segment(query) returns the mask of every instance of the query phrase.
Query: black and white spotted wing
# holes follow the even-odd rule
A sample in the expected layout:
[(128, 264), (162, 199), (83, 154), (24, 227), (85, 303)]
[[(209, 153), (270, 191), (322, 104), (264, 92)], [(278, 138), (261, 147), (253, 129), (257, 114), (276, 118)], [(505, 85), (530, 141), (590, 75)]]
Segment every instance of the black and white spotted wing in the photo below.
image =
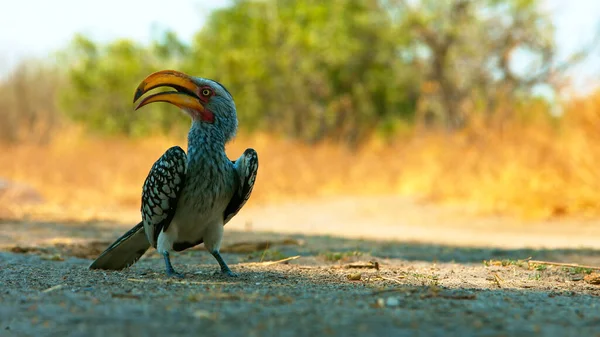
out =
[(233, 162), (238, 179), (238, 184), (237, 189), (224, 212), (224, 225), (235, 216), (241, 209), (250, 197), (254, 186), (258, 168), (258, 157), (257, 152), (253, 149), (249, 148), (235, 161)]
[(187, 162), (187, 157), (185, 151), (178, 146), (174, 146), (167, 150), (153, 165), (143, 185), (141, 213), (145, 231), (148, 239), (152, 246), (156, 248), (158, 237), (161, 231), (165, 231), (174, 217), (178, 200), (185, 182)]

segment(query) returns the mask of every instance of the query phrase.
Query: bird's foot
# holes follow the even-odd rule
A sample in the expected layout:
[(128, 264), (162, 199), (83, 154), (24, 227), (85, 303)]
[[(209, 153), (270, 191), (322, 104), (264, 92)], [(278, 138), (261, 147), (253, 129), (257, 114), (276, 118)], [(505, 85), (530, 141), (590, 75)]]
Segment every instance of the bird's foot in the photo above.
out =
[(181, 279), (185, 276), (181, 273), (176, 272), (172, 266), (168, 252), (164, 252), (163, 255), (165, 263), (166, 271), (167, 276)]
[[(220, 274), (225, 276), (232, 277), (237, 277), (238, 275), (237, 274), (232, 272), (223, 259), (217, 249), (211, 252), (211, 253), (215, 258), (219, 264), (221, 269)], [(220, 273), (219, 272), (215, 272), (215, 275)]]
[(168, 269), (167, 272), (166, 271), (168, 277), (182, 279), (184, 278), (184, 274), (177, 272), (173, 270), (169, 271)]
[(228, 269), (229, 270), (225, 270), (215, 271), (213, 275), (216, 275), (230, 277), (236, 277), (240, 276), (236, 273), (235, 273)]

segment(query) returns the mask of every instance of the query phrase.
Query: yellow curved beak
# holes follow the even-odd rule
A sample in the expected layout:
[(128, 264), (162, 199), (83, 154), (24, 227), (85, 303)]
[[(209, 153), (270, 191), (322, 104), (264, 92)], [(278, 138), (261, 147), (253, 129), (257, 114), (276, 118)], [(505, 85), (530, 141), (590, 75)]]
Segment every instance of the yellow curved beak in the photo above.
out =
[(198, 94), (199, 90), (198, 85), (194, 82), (193, 77), (177, 71), (171, 70), (163, 70), (151, 74), (142, 81), (136, 89), (133, 101), (134, 103), (149, 91), (156, 88), (165, 86), (173, 88), (178, 91), (163, 92), (150, 95), (141, 100), (134, 106), (134, 111), (148, 104), (155, 102), (165, 102), (170, 103), (182, 109), (186, 108), (194, 110), (201, 114), (204, 112), (205, 108), (200, 102)]

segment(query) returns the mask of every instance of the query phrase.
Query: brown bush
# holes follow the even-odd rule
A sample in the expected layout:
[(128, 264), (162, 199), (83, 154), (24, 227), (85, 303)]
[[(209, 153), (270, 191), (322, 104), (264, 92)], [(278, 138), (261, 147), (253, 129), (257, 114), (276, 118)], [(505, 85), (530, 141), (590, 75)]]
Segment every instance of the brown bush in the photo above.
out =
[(47, 143), (60, 123), (61, 119), (57, 108), (56, 95), (58, 87), (61, 83), (60, 78), (56, 70), (50, 66), (34, 60), (26, 60), (21, 62), (7, 78), (0, 82), (0, 142), (9, 143), (25, 142), (32, 143)]

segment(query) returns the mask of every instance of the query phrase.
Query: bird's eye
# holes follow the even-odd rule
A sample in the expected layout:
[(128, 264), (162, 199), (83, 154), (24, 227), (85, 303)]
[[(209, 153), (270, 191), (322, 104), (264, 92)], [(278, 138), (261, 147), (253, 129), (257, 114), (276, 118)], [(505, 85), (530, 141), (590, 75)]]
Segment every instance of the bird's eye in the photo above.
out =
[(202, 95), (206, 97), (210, 96), (211, 94), (211, 90), (209, 89), (203, 89), (202, 91)]

